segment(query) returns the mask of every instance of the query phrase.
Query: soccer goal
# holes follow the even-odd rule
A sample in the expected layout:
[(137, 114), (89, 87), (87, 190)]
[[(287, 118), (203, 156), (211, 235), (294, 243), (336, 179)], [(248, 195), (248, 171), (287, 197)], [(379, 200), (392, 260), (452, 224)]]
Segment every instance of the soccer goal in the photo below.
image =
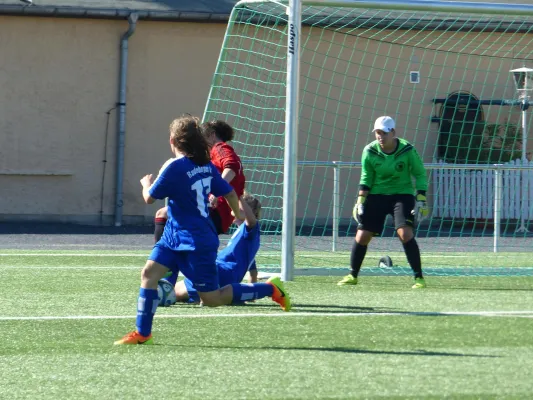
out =
[[(397, 135), (413, 142), (428, 168), (430, 219), (416, 229), (426, 275), (533, 275), (533, 164), (529, 162), (533, 141), (527, 142), (530, 117), (529, 98), (533, 80), (533, 5), (426, 1), (243, 1), (237, 3), (231, 13), (203, 119), (224, 119), (236, 128), (235, 148), (243, 160), (248, 190), (259, 196), (263, 204), (262, 245), (258, 260), (261, 270), (283, 271), (289, 280), (293, 274), (345, 274), (349, 267), (349, 253), (357, 226), (350, 215), (357, 196), (362, 149), (374, 139), (371, 132), (374, 119), (388, 114), (397, 120)], [(381, 235), (371, 242), (361, 274), (411, 274), (390, 220)], [(391, 257), (394, 267), (378, 263), (383, 256)]]

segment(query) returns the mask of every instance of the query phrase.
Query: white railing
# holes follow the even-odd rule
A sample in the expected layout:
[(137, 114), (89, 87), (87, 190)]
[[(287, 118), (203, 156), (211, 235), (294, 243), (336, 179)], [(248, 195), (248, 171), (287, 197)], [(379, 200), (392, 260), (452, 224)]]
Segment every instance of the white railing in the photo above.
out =
[[(493, 238), (493, 251), (497, 253), (499, 242), (502, 218), (521, 219), (521, 226), (517, 231), (527, 232), (524, 223), (533, 216), (533, 162), (524, 162), (516, 161), (505, 164), (468, 164), (424, 163), (425, 168), (431, 171), (434, 198), (433, 207), (430, 211), (432, 217), (478, 218), (493, 219), (494, 223)], [(344, 168), (361, 168), (361, 162), (321, 161), (298, 161), (298, 167), (331, 167), (333, 171), (332, 238), (332, 251), (336, 251), (339, 234), (340, 212), (340, 187), (341, 181), (340, 170)], [(255, 160), (243, 163), (250, 166), (283, 166), (283, 161), (273, 160)], [(509, 210), (511, 203), (515, 206), (512, 211)], [(457, 205), (458, 199), (462, 202)], [(469, 217), (465, 215), (475, 215)]]
[[(493, 170), (466, 169), (456, 170), (448, 169), (449, 164), (440, 161), (441, 168), (435, 169), (432, 174), (433, 198), (433, 204), (432, 213), (433, 217), (454, 218), (471, 218), (492, 219), (494, 215), (495, 179)], [(517, 160), (503, 165), (508, 166), (523, 167), (525, 170), (503, 170), (502, 175), (502, 202), (501, 217), (511, 219), (523, 219), (528, 220), (533, 217), (533, 162)]]

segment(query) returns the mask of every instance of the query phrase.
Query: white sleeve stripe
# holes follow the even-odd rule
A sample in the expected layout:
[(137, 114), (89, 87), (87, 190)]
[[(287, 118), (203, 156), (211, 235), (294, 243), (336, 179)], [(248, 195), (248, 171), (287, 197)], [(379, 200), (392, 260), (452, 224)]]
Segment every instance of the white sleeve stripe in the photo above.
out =
[(176, 158), (171, 158), (167, 160), (160, 169), (159, 173), (158, 174), (158, 178), (167, 167), (173, 162), (177, 160)]
[(162, 174), (174, 161), (178, 160), (178, 158), (170, 158), (170, 159), (166, 161), (160, 169), (158, 175), (154, 181), (152, 185), (152, 187), (156, 184)]

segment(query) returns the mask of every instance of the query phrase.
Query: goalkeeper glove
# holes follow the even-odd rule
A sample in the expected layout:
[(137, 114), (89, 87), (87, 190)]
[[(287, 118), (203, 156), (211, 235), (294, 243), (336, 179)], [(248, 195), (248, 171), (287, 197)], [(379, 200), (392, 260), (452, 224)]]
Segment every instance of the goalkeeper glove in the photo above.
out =
[(355, 205), (353, 209), (353, 216), (356, 221), (358, 224), (362, 224), (362, 216), (364, 212), (364, 204), (366, 200), (366, 196), (359, 196)]
[(419, 192), (416, 196), (415, 210), (414, 211), (416, 221), (419, 223), (423, 221), (428, 218), (429, 212), (429, 211), (426, 200), (426, 196), (420, 193)]

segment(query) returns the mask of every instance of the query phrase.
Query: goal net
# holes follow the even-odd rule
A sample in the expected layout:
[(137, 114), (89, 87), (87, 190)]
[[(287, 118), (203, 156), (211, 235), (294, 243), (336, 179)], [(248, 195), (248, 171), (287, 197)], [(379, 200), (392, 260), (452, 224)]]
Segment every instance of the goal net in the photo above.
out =
[[(381, 115), (391, 115), (397, 122), (397, 135), (413, 142), (428, 168), (430, 219), (416, 228), (425, 275), (533, 275), (533, 224), (533, 173), (526, 131), (530, 120), (528, 91), (517, 91), (511, 70), (525, 67), (525, 84), (529, 82), (528, 67), (533, 68), (533, 6), (476, 3), (475, 8), (424, 5), (420, 2), (303, 1), (301, 14), (297, 196), (292, 201), (296, 202), (295, 274), (322, 273), (333, 275), (346, 274), (349, 269), (349, 254), (357, 227), (351, 215), (358, 190), (361, 156), (364, 146), (375, 139), (371, 132), (374, 120)], [(262, 203), (262, 247), (257, 261), (261, 269), (279, 270), (282, 226), (284, 141), (287, 79), (288, 21), (286, 4), (269, 1), (240, 1), (231, 13), (203, 120), (222, 119), (233, 125), (237, 133), (233, 143), (244, 164), (248, 190), (258, 196)], [(404, 274), (411, 272), (390, 218), (382, 234), (371, 242), (361, 273)], [(391, 257), (394, 267), (378, 267), (378, 260), (385, 255)]]

